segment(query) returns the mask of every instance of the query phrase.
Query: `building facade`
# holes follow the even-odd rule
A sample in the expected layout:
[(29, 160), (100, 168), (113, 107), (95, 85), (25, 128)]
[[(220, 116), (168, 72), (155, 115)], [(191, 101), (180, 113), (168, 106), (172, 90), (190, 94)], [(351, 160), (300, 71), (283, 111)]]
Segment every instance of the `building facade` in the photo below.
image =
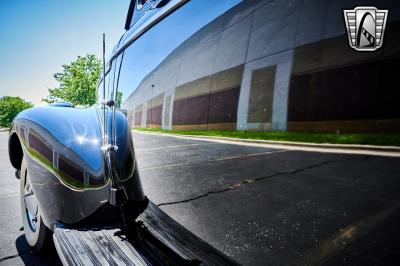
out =
[[(367, 1), (369, 5), (389, 10), (388, 18), (382, 47), (375, 52), (360, 52), (350, 49), (344, 21), (343, 9), (367, 4), (359, 1), (284, 0), (278, 1), (252, 0), (240, 1), (193, 1), (187, 3), (171, 14), (155, 27), (144, 34), (124, 52), (119, 87), (127, 98), (123, 105), (128, 111), (128, 119), (132, 127), (145, 127), (184, 130), (202, 129), (209, 130), (305, 131), (310, 132), (400, 132), (400, 110), (398, 103), (400, 96), (397, 75), (400, 69), (400, 6), (398, 1)], [(141, 47), (141, 38), (147, 43), (154, 43), (154, 47)], [(127, 77), (136, 76), (135, 81)]]

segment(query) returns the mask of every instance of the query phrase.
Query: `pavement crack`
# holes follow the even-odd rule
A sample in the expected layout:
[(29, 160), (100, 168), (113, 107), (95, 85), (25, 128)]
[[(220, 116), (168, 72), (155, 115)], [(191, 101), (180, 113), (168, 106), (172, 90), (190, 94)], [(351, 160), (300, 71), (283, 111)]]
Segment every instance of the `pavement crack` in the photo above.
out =
[(24, 252), (23, 252), (13, 255), (7, 256), (0, 258), (0, 263), (7, 260), (19, 257), (26, 254), (31, 253), (28, 251)]
[(194, 201), (208, 196), (214, 194), (218, 194), (222, 193), (239, 188), (243, 185), (252, 183), (271, 178), (284, 175), (291, 175), (295, 174), (315, 168), (326, 165), (340, 162), (356, 160), (365, 160), (371, 158), (370, 156), (363, 156), (362, 158), (344, 159), (340, 159), (330, 160), (311, 165), (290, 171), (284, 171), (275, 173), (265, 176), (258, 177), (254, 178), (246, 179), (238, 183), (233, 184), (225, 188), (211, 191), (201, 194), (197, 196), (181, 200), (161, 203), (157, 205), (158, 207), (183, 203)]
[(344, 159), (340, 159), (330, 160), (311, 165), (305, 167), (290, 171), (285, 171), (272, 174), (271, 175), (254, 178), (254, 181), (259, 181), (265, 179), (274, 177), (282, 175), (290, 175), (294, 174), (322, 166), (334, 163), (349, 161), (360, 160), (365, 160), (370, 158), (370, 156), (363, 156), (362, 158)]
[(225, 192), (231, 190), (231, 188), (227, 187), (229, 188), (222, 189), (220, 190), (210, 191), (206, 193), (199, 195), (195, 197), (190, 198), (178, 201), (167, 202), (165, 203), (161, 203), (156, 206), (160, 207), (163, 206), (176, 204), (180, 203), (184, 203), (196, 200), (201, 198), (206, 197), (212, 194), (216, 194)]

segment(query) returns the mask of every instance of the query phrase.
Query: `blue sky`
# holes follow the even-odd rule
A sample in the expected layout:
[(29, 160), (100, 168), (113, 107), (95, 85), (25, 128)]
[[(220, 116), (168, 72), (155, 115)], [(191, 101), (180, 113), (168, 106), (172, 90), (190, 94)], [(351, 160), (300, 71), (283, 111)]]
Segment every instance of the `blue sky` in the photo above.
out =
[(106, 54), (110, 53), (112, 48), (124, 31), (124, 24), (130, 0), (84, 0), (0, 0), (0, 96), (8, 95), (21, 97), (35, 104), (40, 104), (41, 99), (47, 96), (48, 88), (58, 85), (52, 75), (61, 70), (61, 66), (74, 60), (77, 56), (92, 53), (100, 57), (102, 52), (102, 32), (106, 33), (107, 43)]

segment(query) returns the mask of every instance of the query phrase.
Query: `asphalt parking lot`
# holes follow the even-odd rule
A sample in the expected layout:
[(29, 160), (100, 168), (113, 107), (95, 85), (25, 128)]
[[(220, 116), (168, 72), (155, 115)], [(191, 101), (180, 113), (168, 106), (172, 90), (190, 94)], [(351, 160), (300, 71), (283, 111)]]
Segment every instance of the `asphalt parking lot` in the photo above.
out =
[(400, 158), (300, 151), (257, 147), (245, 145), (236, 145), (150, 134), (135, 133), (134, 137), (142, 181), (147, 195), (171, 216), (194, 233), (243, 264), (252, 265), (399, 265), (400, 213)]
[[(194, 233), (244, 265), (399, 265), (400, 216), (400, 158), (392, 157), (311, 152), (231, 144), (140, 133), (135, 133), (134, 138), (139, 169), (146, 194), (167, 213)], [(31, 253), (20, 230), (22, 224), (20, 215), (18, 194), (19, 186), (7, 156), (7, 133), (0, 133), (0, 198), (2, 202), (0, 210), (0, 265), (20, 265), (27, 264), (54, 265), (59, 263), (54, 250), (41, 255)]]

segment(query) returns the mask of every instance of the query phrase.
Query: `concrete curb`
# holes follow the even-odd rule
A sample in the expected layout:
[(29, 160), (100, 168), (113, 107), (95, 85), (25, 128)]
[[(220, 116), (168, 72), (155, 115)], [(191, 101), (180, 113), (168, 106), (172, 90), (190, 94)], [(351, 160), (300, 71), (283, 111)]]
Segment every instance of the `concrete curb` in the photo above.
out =
[(334, 149), (357, 150), (373, 151), (388, 152), (400, 152), (400, 147), (394, 146), (381, 146), (371, 145), (349, 144), (340, 144), (318, 143), (292, 142), (288, 141), (281, 141), (261, 140), (249, 139), (235, 138), (212, 136), (190, 135), (177, 134), (171, 133), (152, 132), (146, 131), (138, 131), (132, 130), (135, 132), (155, 134), (168, 136), (168, 135), (188, 137), (196, 138), (209, 139), (216, 139), (230, 141), (236, 141), (249, 143), (278, 145), (296, 147), (304, 147), (317, 148)]
[(8, 132), (9, 130), (9, 128), (0, 128), (0, 132)]

